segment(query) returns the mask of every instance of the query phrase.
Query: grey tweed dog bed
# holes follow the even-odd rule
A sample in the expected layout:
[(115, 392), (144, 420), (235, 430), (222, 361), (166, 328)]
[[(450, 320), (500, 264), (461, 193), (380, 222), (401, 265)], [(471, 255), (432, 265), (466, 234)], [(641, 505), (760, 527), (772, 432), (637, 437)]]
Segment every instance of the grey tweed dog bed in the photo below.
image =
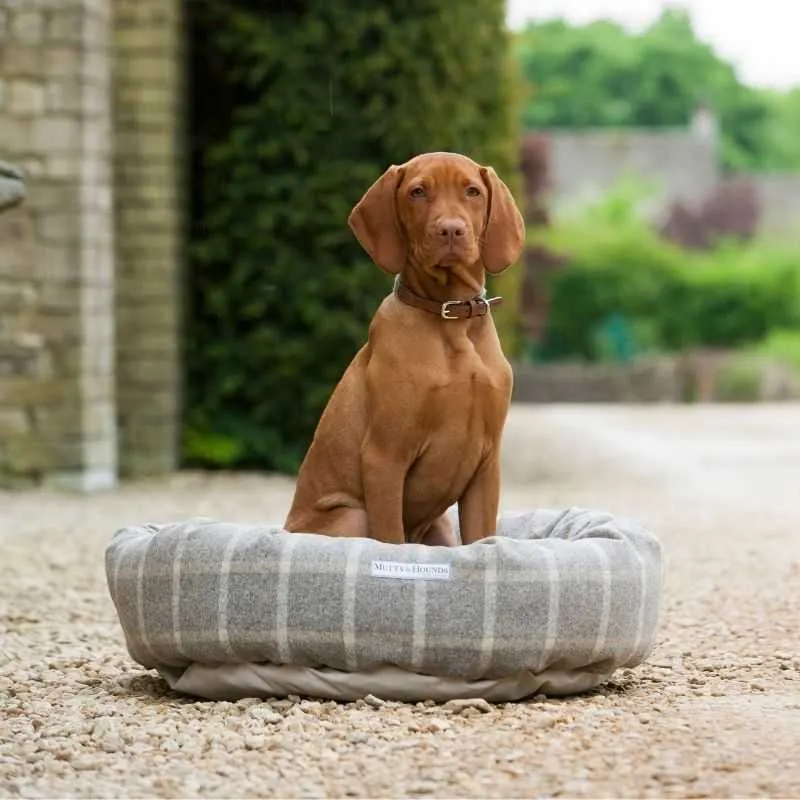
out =
[(661, 550), (658, 540), (639, 525), (598, 512), (570, 509), (502, 515), (496, 536), (471, 545), (453, 548), (385, 544), (365, 539), (337, 539), (314, 534), (289, 534), (274, 526), (244, 525), (197, 519), (179, 523), (122, 528), (106, 550), (106, 576), (131, 656), (141, 665), (158, 670), (175, 691), (215, 699), (296, 694), (350, 701), (371, 694), (387, 699), (408, 700), (482, 697), (496, 702), (520, 699), (532, 694), (564, 695), (588, 690), (607, 680), (617, 668), (641, 664), (652, 648), (658, 622), (662, 579)]

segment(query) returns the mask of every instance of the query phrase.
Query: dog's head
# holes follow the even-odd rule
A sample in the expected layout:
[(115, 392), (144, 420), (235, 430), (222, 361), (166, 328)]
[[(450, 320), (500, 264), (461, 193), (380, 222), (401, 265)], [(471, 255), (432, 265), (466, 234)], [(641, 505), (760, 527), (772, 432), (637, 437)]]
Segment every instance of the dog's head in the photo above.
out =
[(524, 224), (522, 216), (508, 188), (491, 167), (481, 166), (465, 156), (451, 153), (428, 153), (416, 157), (400, 166), (392, 166), (370, 187), (350, 214), (349, 224), (359, 241), (376, 264), (388, 273), (397, 274), (406, 267), (423, 271), (440, 283), (447, 283), (447, 272), (452, 272), (467, 283), (483, 280), (483, 270), (493, 273), (501, 272), (518, 259), (524, 244)]

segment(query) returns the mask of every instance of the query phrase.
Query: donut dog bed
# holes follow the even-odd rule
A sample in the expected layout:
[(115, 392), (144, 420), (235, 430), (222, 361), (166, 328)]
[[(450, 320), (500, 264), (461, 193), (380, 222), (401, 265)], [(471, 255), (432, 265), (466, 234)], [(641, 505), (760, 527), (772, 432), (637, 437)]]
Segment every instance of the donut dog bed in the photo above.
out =
[(662, 576), (661, 547), (655, 535), (636, 524), (604, 513), (572, 508), (501, 515), (496, 536), (470, 545), (453, 548), (386, 544), (367, 539), (349, 539), (285, 532), (275, 526), (225, 523), (206, 519), (128, 527), (118, 531), (106, 549), (106, 577), (131, 657), (144, 667), (156, 669), (176, 691), (214, 700), (294, 694), (349, 701), (371, 694), (389, 700), (443, 700), (478, 697), (496, 702), (520, 699), (532, 694), (563, 695), (590, 690), (608, 679), (616, 669), (641, 664), (653, 646), (659, 615)]

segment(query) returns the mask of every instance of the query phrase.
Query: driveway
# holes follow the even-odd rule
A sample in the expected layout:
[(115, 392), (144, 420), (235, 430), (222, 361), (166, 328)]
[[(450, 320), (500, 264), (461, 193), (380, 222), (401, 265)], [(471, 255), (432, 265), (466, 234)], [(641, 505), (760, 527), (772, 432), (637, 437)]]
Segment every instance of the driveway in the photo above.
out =
[(9, 797), (397, 797), (401, 796), (472, 797), (712, 797), (800, 796), (800, 433), (800, 405), (763, 406), (516, 406), (506, 430), (504, 502), (505, 508), (585, 506), (637, 518), (662, 537), (667, 565), (663, 621), (656, 650), (646, 665), (618, 673), (612, 682), (587, 696), (456, 710), (428, 704), (340, 704), (296, 699), (231, 703), (198, 702), (171, 694), (160, 679), (130, 661), (105, 586), (102, 552), (112, 532), (125, 524), (208, 516), (238, 521), (281, 521), (291, 496), (292, 481), (271, 476), (182, 474), (88, 497), (67, 496), (41, 491), (0, 495), (0, 796)]

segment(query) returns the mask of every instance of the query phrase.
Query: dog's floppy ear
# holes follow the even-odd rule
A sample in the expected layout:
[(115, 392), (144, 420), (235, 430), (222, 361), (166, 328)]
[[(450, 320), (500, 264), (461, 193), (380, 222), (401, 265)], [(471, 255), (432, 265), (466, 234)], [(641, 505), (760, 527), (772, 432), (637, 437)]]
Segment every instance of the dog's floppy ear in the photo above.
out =
[(525, 227), (523, 218), (510, 190), (491, 167), (481, 167), (481, 175), (489, 194), (489, 203), (487, 221), (483, 236), (482, 249), (482, 258), (485, 269), (492, 274), (499, 273), (518, 260), (523, 250), (525, 238)]
[(396, 204), (396, 190), (405, 172), (404, 168), (393, 165), (369, 188), (351, 212), (348, 219), (348, 224), (360, 243), (375, 263), (386, 272), (392, 274), (399, 273), (406, 261), (406, 243), (399, 225)]

